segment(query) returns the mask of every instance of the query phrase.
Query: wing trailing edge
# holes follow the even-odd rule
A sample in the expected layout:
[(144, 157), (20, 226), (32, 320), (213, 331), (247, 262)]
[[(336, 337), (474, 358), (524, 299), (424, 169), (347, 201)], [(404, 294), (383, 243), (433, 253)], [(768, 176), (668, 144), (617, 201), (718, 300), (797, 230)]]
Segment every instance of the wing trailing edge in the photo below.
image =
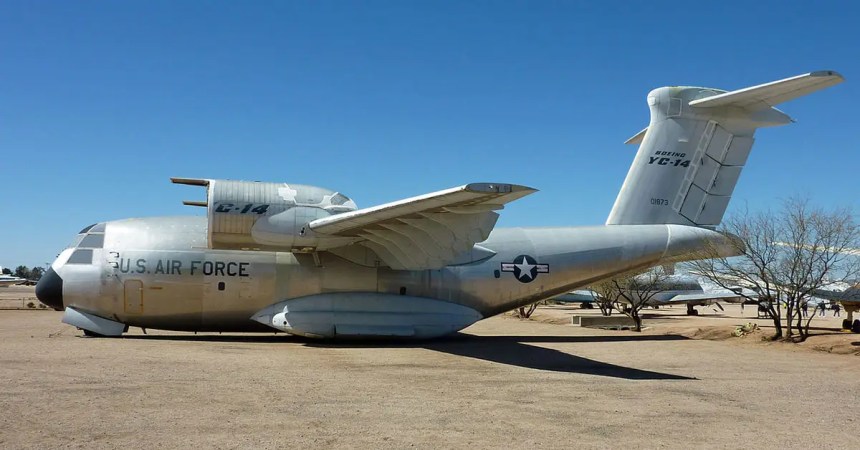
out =
[(493, 183), (474, 183), (462, 186), (409, 198), (376, 206), (317, 219), (309, 223), (309, 228), (319, 235), (360, 238), (359, 244), (372, 250), (390, 267), (397, 270), (410, 270), (433, 269), (456, 263), (465, 253), (473, 251), (475, 244), (486, 240), (498, 219), (497, 210), (503, 209), (504, 204), (535, 192), (533, 188), (518, 185)]

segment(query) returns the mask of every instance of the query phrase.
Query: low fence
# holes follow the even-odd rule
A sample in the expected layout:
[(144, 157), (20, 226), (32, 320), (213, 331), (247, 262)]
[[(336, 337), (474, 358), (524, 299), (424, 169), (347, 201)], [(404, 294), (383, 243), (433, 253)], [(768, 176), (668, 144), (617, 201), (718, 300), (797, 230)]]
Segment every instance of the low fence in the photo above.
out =
[(6, 298), (0, 299), (0, 310), (50, 310), (35, 297), (23, 297), (19, 298)]

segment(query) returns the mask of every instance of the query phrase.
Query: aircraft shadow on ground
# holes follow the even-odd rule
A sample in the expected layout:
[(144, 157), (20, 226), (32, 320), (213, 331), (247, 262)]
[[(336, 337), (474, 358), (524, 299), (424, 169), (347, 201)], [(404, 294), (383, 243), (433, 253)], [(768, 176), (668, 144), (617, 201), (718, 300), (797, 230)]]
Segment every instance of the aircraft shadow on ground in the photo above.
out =
[(484, 337), (470, 341), (452, 342), (443, 342), (426, 345), (425, 348), (450, 354), (469, 357), (503, 364), (541, 370), (602, 376), (635, 380), (690, 380), (694, 378), (671, 374), (642, 370), (598, 361), (574, 355), (557, 350), (527, 344), (524, 342), (547, 342), (538, 340), (522, 340), (518, 337), (506, 336)]
[[(836, 327), (816, 327), (810, 326), (809, 329), (811, 331), (816, 331), (820, 333), (811, 334), (812, 336), (839, 335), (845, 334), (840, 328)], [(763, 329), (767, 329), (772, 330), (775, 328), (772, 323), (758, 325), (758, 328)]]
[(366, 341), (323, 342), (315, 341), (307, 342), (308, 346), (333, 347), (394, 347), (423, 348), (448, 354), (467, 357), (508, 365), (541, 370), (570, 373), (576, 373), (634, 380), (693, 380), (697, 378), (643, 370), (606, 363), (574, 355), (557, 350), (531, 345), (527, 343), (577, 343), (600, 342), (651, 341), (671, 341), (688, 339), (681, 336), (664, 335), (654, 336), (647, 335), (635, 336), (476, 336), (464, 334), (458, 334), (453, 336), (429, 341), (406, 341), (391, 343), (370, 343)]
[[(643, 313), (639, 316), (644, 320), (660, 320), (671, 321), (688, 320), (691, 316), (686, 315), (686, 313), (673, 314)], [(730, 317), (719, 315), (715, 315), (709, 314), (707, 315), (703, 314), (696, 317), (709, 318), (728, 318)], [(647, 323), (642, 324), (647, 326)]]
[[(208, 334), (158, 335), (147, 334), (145, 335), (123, 335), (121, 339), (152, 341), (176, 341), (199, 342), (249, 343), (275, 343), (302, 342), (307, 341), (301, 337), (285, 334), (244, 335), (225, 334), (221, 335)], [(84, 338), (88, 337), (80, 336)]]
[(690, 377), (643, 370), (602, 362), (552, 349), (536, 346), (528, 343), (580, 343), (650, 341), (668, 341), (687, 340), (684, 336), (668, 335), (566, 336), (478, 336), (459, 333), (454, 335), (430, 340), (329, 340), (323, 341), (282, 334), (274, 335), (216, 335), (210, 334), (190, 335), (128, 335), (121, 338), (134, 340), (245, 343), (298, 343), (311, 347), (330, 348), (423, 348), (449, 354), (520, 367), (558, 372), (573, 373), (637, 380), (696, 380)]

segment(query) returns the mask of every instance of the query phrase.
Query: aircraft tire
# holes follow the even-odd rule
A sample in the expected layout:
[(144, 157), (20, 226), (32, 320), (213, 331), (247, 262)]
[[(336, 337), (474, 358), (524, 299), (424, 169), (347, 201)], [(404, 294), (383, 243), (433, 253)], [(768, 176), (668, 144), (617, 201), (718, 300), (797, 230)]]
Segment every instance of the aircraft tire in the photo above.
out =
[(855, 319), (851, 327), (851, 331), (855, 333), (860, 333), (860, 319)]
[(694, 309), (687, 311), (687, 315), (694, 316), (698, 316), (698, 310)]
[(847, 319), (843, 319), (842, 324), (842, 329), (844, 330), (848, 330), (852, 329), (852, 325), (851, 321)]

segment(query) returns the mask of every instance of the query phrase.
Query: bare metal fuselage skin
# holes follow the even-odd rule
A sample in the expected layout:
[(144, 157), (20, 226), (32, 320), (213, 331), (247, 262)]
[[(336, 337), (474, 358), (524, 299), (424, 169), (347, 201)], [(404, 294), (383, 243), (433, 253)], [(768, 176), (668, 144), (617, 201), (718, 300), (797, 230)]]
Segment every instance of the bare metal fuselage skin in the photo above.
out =
[[(628, 225), (561, 228), (519, 228), (494, 230), (480, 246), (496, 254), (480, 261), (433, 270), (405, 271), (357, 264), (327, 252), (314, 254), (208, 249), (205, 217), (163, 217), (115, 221), (104, 224), (102, 248), (92, 248), (91, 261), (76, 254), (89, 239), (85, 236), (79, 246), (66, 249), (51, 267), (63, 279), (62, 305), (132, 326), (183, 331), (273, 331), (250, 318), (258, 311), (278, 302), (324, 293), (362, 292), (421, 297), (466, 306), (488, 317), (559, 294), (620, 272), (687, 258), (707, 240), (722, 238), (710, 230), (680, 225)], [(521, 267), (522, 271), (511, 269), (515, 263), (525, 263), (521, 256), (528, 255), (539, 267)]]

